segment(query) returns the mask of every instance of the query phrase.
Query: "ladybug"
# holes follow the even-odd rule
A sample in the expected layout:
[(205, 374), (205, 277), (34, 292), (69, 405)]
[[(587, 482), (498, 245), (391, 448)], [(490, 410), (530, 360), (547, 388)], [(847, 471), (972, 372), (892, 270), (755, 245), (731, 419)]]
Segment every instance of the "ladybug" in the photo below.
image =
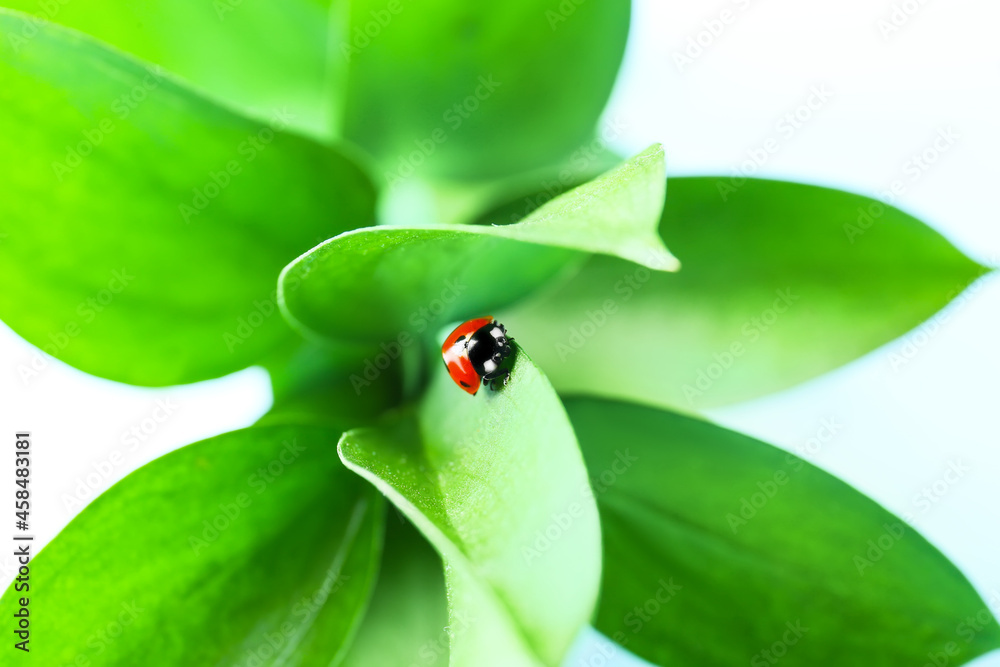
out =
[(506, 386), (511, 372), (500, 367), (504, 360), (508, 358), (512, 351), (511, 340), (503, 325), (495, 321), (493, 317), (484, 317), (466, 321), (451, 332), (442, 346), (442, 354), (445, 365), (451, 378), (468, 393), (476, 395), (481, 383), (491, 389), (496, 389), (497, 381)]

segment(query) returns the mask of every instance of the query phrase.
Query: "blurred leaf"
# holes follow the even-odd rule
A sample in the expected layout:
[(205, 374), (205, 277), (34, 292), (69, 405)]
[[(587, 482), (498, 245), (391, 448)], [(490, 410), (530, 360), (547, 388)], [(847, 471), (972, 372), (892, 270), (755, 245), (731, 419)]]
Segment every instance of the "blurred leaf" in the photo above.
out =
[(413, 521), (443, 557), (449, 593), (452, 667), (557, 665), (579, 630), (588, 622), (596, 597), (600, 570), (598, 517), (571, 427), (551, 386), (519, 348), (509, 384), (498, 392), (483, 391), (470, 398), (442, 371), (437, 372), (417, 416), (408, 415), (381, 427), (347, 432), (338, 447), (345, 464), (373, 483)]
[[(792, 386), (855, 359), (911, 329), (937, 311), (981, 273), (981, 269), (918, 219), (869, 199), (835, 190), (784, 182), (749, 179), (734, 192), (719, 189), (729, 185), (729, 178), (670, 178), (660, 233), (685, 265), (676, 275), (657, 274), (611, 258), (595, 257), (568, 283), (502, 316), (502, 320), (517, 339), (530, 342), (536, 358), (560, 391), (594, 393), (692, 410), (743, 400)], [(860, 214), (870, 208), (877, 212), (866, 230), (857, 222)]]
[(323, 425), (343, 431), (373, 423), (387, 409), (401, 402), (401, 369), (396, 364), (384, 369), (378, 367), (382, 351), (378, 346), (341, 344), (323, 341), (306, 341), (296, 348), (270, 360), (266, 365), (271, 379), (274, 402), (270, 410), (256, 424), (304, 424)]
[[(132, 473), (89, 505), (31, 562), (31, 612), (44, 624), (40, 640), (33, 638), (29, 649), (39, 665), (99, 664), (103, 666), (253, 665), (329, 666), (351, 636), (370, 593), (382, 538), (384, 512), (381, 497), (342, 466), (334, 450), (339, 431), (310, 427), (257, 427), (218, 436), (180, 449)], [(11, 587), (0, 601), (0, 613), (11, 619), (18, 595)]]
[(416, 4), (401, 0), (352, 0), (349, 32), (336, 48), (348, 67), (345, 119), (347, 136), (371, 151), (381, 163), (387, 183), (417, 175), (469, 180), (501, 176), (557, 161), (590, 140), (609, 94), (623, 53), (628, 30), (630, 3), (625, 0), (592, 3), (566, 2), (539, 3), (522, 0), (485, 4), (427, 0)]
[(348, 653), (339, 667), (377, 667), (383, 665), (393, 667), (447, 667), (449, 659), (448, 618), (445, 584), (441, 559), (411, 524), (395, 512), (390, 512), (386, 524), (385, 547), (377, 582), (369, 607)]
[[(6, 196), (0, 199), (0, 220), (7, 235), (0, 247), (0, 317), (25, 339), (80, 369), (110, 379), (144, 385), (163, 385), (207, 379), (246, 367), (295, 337), (277, 314), (275, 279), (283, 265), (319, 241), (373, 219), (373, 189), (359, 168), (335, 150), (225, 111), (163, 76), (79, 34), (0, 9), (0, 31), (13, 35), (30, 28), (35, 35), (23, 45), (0, 39), (0, 125), (0, 172)], [(272, 126), (283, 128), (282, 115)]]
[(445, 224), (509, 224), (523, 218), (538, 207), (569, 190), (584, 184), (619, 165), (623, 158), (608, 148), (608, 143), (618, 137), (624, 126), (617, 118), (613, 121), (602, 125), (599, 136), (560, 162), (486, 181), (424, 180), (416, 179), (400, 182), (398, 186), (380, 191), (379, 208), (380, 225), (421, 226)]
[[(984, 603), (958, 570), (912, 528), (846, 484), (792, 455), (716, 425), (652, 408), (595, 399), (569, 399), (566, 405), (586, 459), (601, 511), (605, 565), (596, 628), (640, 656), (661, 665), (771, 665), (855, 664), (860, 656), (870, 666), (922, 665), (939, 652), (949, 664), (959, 664), (1000, 645), (1000, 633)], [(977, 617), (985, 629), (974, 633), (969, 617)]]
[[(332, 94), (327, 88), (331, 57), (328, 53), (329, 0), (286, 0), (282, 2), (246, 2), (239, 0), (190, 1), (146, 0), (142, 2), (110, 2), (106, 0), (3, 0), (3, 5), (79, 30), (180, 76), (219, 99), (268, 120), (274, 108), (288, 108), (293, 114), (292, 124), (326, 136), (332, 132)], [(33, 22), (15, 26), (8, 24), (4, 30), (15, 49), (34, 40), (35, 28)]]
[(413, 338), (434, 326), (461, 316), (480, 314), (509, 303), (539, 287), (573, 262), (581, 251), (614, 254), (653, 268), (674, 269), (676, 262), (653, 231), (663, 203), (664, 167), (662, 147), (656, 145), (597, 179), (552, 200), (516, 225), (409, 228), (376, 227), (354, 231), (327, 241), (286, 267), (280, 278), (282, 309), (291, 322), (306, 331), (341, 339)]
[[(618, 163), (620, 158), (608, 152), (603, 152), (582, 160), (581, 164), (568, 164), (561, 168), (536, 172), (530, 176), (482, 185), (479, 189), (465, 186), (464, 191), (481, 193), (475, 202), (478, 206), (471, 214), (467, 214), (459, 221), (487, 225), (505, 225), (519, 222), (539, 207), (564, 193), (585, 183)], [(524, 189), (529, 183), (531, 188)]]

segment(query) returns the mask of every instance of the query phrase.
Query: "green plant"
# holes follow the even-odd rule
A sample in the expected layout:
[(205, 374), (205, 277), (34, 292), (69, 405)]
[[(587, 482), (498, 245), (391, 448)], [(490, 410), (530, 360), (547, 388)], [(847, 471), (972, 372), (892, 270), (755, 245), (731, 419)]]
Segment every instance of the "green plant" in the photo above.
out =
[[(918, 220), (864, 197), (807, 185), (750, 179), (737, 187), (727, 178), (668, 178), (658, 145), (620, 163), (592, 138), (625, 45), (629, 3), (508, 3), (407, 2), (149, 3), (129, 8), (76, 0), (53, 14), (24, 1), (0, 11), (0, 151), (3, 173), (0, 317), (24, 338), (68, 363), (97, 376), (148, 387), (194, 382), (260, 364), (272, 374), (275, 405), (256, 425), (184, 447), (141, 468), (94, 501), (34, 560), (34, 609), (44, 637), (31, 648), (48, 665), (557, 665), (587, 623), (654, 664), (741, 665), (777, 642), (796, 643), (782, 663), (918, 664), (930, 653), (946, 650), (954, 665), (1000, 646), (1000, 634), (984, 603), (960, 573), (913, 529), (853, 489), (792, 455), (685, 413), (782, 389), (846, 363), (918, 325), (984, 271)], [(497, 314), (519, 341), (510, 386), (471, 398), (450, 384), (437, 358), (443, 328), (459, 318)], [(991, 622), (966, 635), (962, 620), (985, 613)], [(8, 619), (20, 595), (12, 586), (0, 601)], [(782, 324), (766, 330), (752, 322), (772, 310)]]

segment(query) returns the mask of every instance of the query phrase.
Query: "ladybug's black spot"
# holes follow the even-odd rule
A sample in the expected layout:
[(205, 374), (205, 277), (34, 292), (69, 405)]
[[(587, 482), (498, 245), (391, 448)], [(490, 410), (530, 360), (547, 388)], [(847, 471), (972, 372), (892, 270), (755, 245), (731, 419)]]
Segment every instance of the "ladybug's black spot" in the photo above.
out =
[(460, 381), (461, 386), (468, 388), (471, 388), (471, 385), (468, 384), (464, 381)]
[(466, 339), (466, 335), (462, 334), (459, 338), (457, 338), (455, 342), (457, 343), (461, 342)]

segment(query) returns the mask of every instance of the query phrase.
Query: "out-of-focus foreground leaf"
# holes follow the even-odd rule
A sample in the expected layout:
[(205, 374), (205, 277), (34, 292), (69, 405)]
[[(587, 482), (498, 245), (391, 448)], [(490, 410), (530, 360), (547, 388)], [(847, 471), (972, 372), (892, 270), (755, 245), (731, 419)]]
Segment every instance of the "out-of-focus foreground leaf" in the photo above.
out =
[[(327, 85), (343, 83), (327, 78), (336, 72), (328, 53), (328, 31), (337, 14), (329, 15), (329, 0), (285, 0), (281, 2), (245, 2), (241, 0), (215, 0), (206, 2), (158, 0), (125, 3), (100, 0), (3, 0), (3, 5), (81, 31), (180, 76), (206, 92), (267, 121), (273, 108), (287, 108), (293, 113), (291, 124), (325, 136), (332, 132), (334, 96)], [(5, 27), (5, 39), (14, 49), (32, 43), (39, 29), (33, 21)]]
[(0, 601), (1, 613), (11, 619), (20, 596), (30, 596), (31, 613), (41, 620), (43, 630), (29, 644), (34, 665), (98, 664), (113, 667), (242, 664), (273, 666), (288, 664), (328, 667), (349, 642), (369, 597), (382, 542), (384, 508), (381, 496), (341, 465), (334, 447), (341, 432), (318, 427), (253, 427), (226, 434), (185, 447), (140, 468), (96, 499), (32, 561), (30, 591), (17, 592), (12, 584)]
[(434, 0), (412, 3), (405, 0), (351, 0), (350, 29), (335, 48), (348, 66), (345, 112), (345, 135), (371, 151), (381, 164), (387, 184), (407, 178), (437, 176), (465, 180), (496, 177), (555, 162), (590, 140), (616, 75), (628, 32), (630, 5), (629, 1), (541, 3), (519, 0), (490, 5)]
[(1000, 632), (985, 602), (956, 568), (909, 525), (841, 481), (794, 456), (746, 436), (692, 418), (637, 405), (576, 397), (565, 402), (586, 459), (601, 513), (604, 550), (604, 575), (596, 628), (640, 656), (659, 665), (696, 664), (709, 666), (850, 664), (863, 655), (865, 665), (890, 667), (927, 664), (933, 656), (955, 666), (1000, 645)]
[(933, 230), (904, 212), (867, 198), (830, 189), (783, 182), (750, 179), (733, 192), (728, 178), (670, 178), (660, 232), (683, 263), (683, 270), (668, 276), (607, 257), (593, 256), (581, 272), (563, 286), (501, 316), (514, 336), (531, 344), (534, 355), (560, 391), (594, 393), (693, 410), (751, 398), (789, 387), (846, 363), (903, 334), (936, 312), (984, 271)]
[(385, 411), (401, 401), (403, 363), (394, 363), (384, 368), (384, 359), (389, 359), (377, 345), (343, 345), (325, 341), (304, 341), (301, 345), (269, 360), (268, 367), (274, 400), (271, 409), (256, 424), (308, 424), (326, 426), (344, 431), (371, 424)]
[[(449, 660), (448, 611), (442, 562), (423, 536), (396, 511), (389, 511), (386, 521), (385, 548), (376, 584), (369, 607), (341, 667), (357, 667), (390, 666), (447, 667)], [(468, 619), (459, 619), (464, 624)]]
[(600, 573), (600, 539), (597, 512), (572, 430), (552, 387), (519, 348), (509, 385), (495, 393), (484, 390), (474, 397), (467, 396), (444, 372), (438, 372), (417, 415), (407, 414), (379, 427), (347, 432), (339, 446), (344, 463), (374, 484), (413, 521), (443, 557), (450, 602), (451, 666), (524, 667), (557, 666), (575, 636), (591, 617)]
[[(280, 112), (269, 125), (257, 123), (210, 103), (163, 74), (78, 33), (7, 10), (0, 10), (0, 32), (10, 36), (31, 27), (34, 35), (23, 44), (0, 39), (0, 174), (5, 194), (0, 200), (0, 280), (0, 317), (19, 334), (55, 357), (95, 375), (140, 385), (165, 385), (206, 379), (244, 368), (295, 338), (278, 313), (274, 282), (282, 266), (316, 242), (373, 220), (374, 192), (364, 173), (338, 151), (281, 131), (288, 126)], [(39, 370), (24, 365), (22, 375)]]

